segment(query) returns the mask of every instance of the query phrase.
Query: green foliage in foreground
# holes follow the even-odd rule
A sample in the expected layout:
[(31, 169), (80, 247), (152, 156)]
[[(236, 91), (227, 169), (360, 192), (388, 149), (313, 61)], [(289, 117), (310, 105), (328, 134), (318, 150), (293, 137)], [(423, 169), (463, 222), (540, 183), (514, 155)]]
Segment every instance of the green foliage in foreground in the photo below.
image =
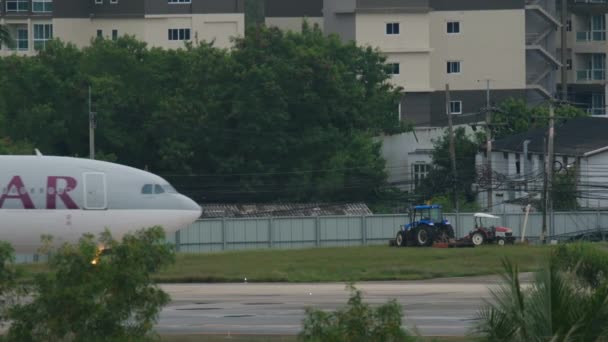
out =
[[(110, 234), (104, 234), (98, 241), (91, 235), (84, 236), (76, 245), (65, 245), (56, 251), (50, 262), (50, 272), (38, 274), (30, 291), (31, 301), (12, 305), (8, 311), (8, 317), (12, 322), (7, 336), (8, 340), (21, 341), (123, 341), (149, 339), (156, 337), (152, 330), (161, 308), (169, 302), (169, 296), (153, 283), (151, 275), (174, 261), (174, 254), (172, 246), (164, 242), (164, 231), (159, 226), (147, 230), (143, 230), (131, 235), (127, 235), (119, 242), (111, 238)], [(97, 259), (99, 244), (110, 250), (108, 254)], [(96, 265), (91, 262), (97, 260)]]
[(300, 341), (321, 342), (336, 342), (340, 341), (361, 342), (376, 341), (393, 342), (402, 341), (416, 341), (407, 331), (402, 328), (402, 308), (394, 299), (375, 309), (364, 303), (361, 292), (352, 285), (348, 285), (351, 295), (346, 308), (330, 313), (310, 308), (306, 308), (306, 317), (303, 323), (303, 330), (299, 335)]
[(507, 341), (521, 342), (550, 341), (608, 341), (608, 283), (607, 262), (608, 254), (592, 245), (562, 245), (549, 258), (545, 267), (538, 271), (529, 289), (524, 289), (518, 281), (519, 271), (517, 265), (505, 260), (503, 279), (504, 283), (496, 290), (492, 291), (493, 304), (489, 302), (478, 312), (478, 322), (474, 332), (485, 337), (485, 340), (494, 342)]

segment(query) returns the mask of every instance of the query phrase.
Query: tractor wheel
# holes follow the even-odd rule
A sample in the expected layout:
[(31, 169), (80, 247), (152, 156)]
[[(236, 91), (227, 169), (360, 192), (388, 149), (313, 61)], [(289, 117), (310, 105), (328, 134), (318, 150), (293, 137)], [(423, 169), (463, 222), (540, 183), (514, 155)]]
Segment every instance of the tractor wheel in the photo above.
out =
[(434, 240), (433, 228), (430, 227), (425, 225), (423, 225), (418, 227), (415, 234), (416, 240), (417, 245), (422, 247), (426, 246), (430, 246), (433, 244)]
[(505, 240), (501, 238), (500, 237), (497, 241), (497, 244), (500, 246), (504, 246), (505, 244)]
[(475, 246), (479, 246), (483, 244), (485, 242), (485, 238), (480, 232), (473, 234), (471, 240)]
[(396, 236), (395, 242), (397, 247), (403, 247), (407, 246), (406, 235), (403, 231), (399, 231)]

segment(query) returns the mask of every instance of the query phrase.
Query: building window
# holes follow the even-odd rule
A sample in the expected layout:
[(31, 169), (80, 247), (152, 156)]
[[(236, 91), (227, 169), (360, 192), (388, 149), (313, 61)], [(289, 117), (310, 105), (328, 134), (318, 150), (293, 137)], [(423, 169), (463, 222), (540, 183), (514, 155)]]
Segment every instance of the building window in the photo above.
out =
[(97, 39), (98, 38), (103, 38), (103, 30), (99, 29), (96, 32)]
[(572, 70), (572, 59), (567, 59), (567, 70)]
[(34, 43), (34, 48), (37, 50), (43, 49), (46, 46), (47, 42), (53, 38), (53, 29), (52, 24), (33, 24), (34, 35), (33, 39)]
[(53, 0), (34, 0), (32, 3), (32, 10), (33, 12), (44, 13), (48, 13), (53, 11)]
[(16, 30), (15, 48), (19, 51), (27, 51), (29, 48), (28, 34), (28, 30), (25, 28), (20, 28)]
[(118, 0), (110, 0), (110, 3), (113, 4), (117, 4), (118, 2)]
[(414, 187), (418, 187), (425, 178), (427, 178), (432, 167), (428, 164), (421, 163), (417, 163), (412, 166), (413, 179), (413, 183)]
[(168, 39), (171, 40), (190, 40), (190, 29), (169, 29), (168, 32)]
[(456, 21), (454, 22), (448, 22), (447, 25), (447, 33), (450, 34), (455, 34), (460, 33), (460, 22)]
[(450, 114), (462, 114), (462, 101), (451, 101), (450, 104)]
[(387, 23), (386, 26), (386, 34), (389, 35), (396, 35), (400, 34), (400, 24), (398, 23)]
[(461, 62), (459, 61), (448, 61), (447, 64), (447, 73), (450, 74), (457, 74), (461, 72)]
[(190, 3), (191, 3), (191, 0), (168, 0), (168, 3), (171, 4)]
[(112, 40), (117, 40), (118, 38), (118, 30), (114, 29), (113, 31), (112, 29)]
[(29, 0), (6, 0), (6, 11), (9, 12), (27, 12), (29, 9)]
[(103, 4), (103, 0), (95, 0), (95, 4)]
[(388, 65), (389, 69), (388, 73), (391, 75), (399, 75), (400, 73), (400, 64), (398, 63), (389, 63)]
[(520, 175), (521, 173), (521, 165), (520, 156), (521, 155), (517, 154), (515, 156), (515, 164), (516, 174)]

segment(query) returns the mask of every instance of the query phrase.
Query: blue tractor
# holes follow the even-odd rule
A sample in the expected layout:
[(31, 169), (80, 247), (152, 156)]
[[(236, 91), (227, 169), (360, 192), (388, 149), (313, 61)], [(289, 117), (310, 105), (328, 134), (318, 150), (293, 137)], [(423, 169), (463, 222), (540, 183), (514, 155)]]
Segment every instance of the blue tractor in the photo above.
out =
[(435, 243), (449, 243), (454, 241), (455, 234), (453, 228), (448, 220), (443, 218), (441, 206), (437, 205), (421, 205), (413, 207), (410, 213), (410, 223), (401, 226), (396, 236), (395, 243), (397, 247), (416, 246), (431, 246)]

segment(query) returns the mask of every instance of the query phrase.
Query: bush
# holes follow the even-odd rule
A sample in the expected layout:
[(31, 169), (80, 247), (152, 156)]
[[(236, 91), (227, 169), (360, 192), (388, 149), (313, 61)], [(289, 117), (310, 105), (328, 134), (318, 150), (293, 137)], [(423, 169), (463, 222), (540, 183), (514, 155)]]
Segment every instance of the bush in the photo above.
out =
[(301, 341), (308, 341), (331, 342), (344, 341), (355, 342), (359, 341), (364, 342), (382, 341), (386, 342), (395, 341), (416, 341), (406, 330), (401, 327), (402, 313), (402, 308), (394, 299), (389, 302), (375, 309), (363, 303), (361, 291), (357, 290), (353, 285), (348, 285), (351, 295), (347, 307), (333, 313), (329, 313), (307, 307), (303, 330), (298, 336)]
[[(122, 242), (114, 241), (108, 232), (97, 241), (90, 235), (86, 235), (75, 245), (65, 245), (56, 252), (50, 261), (50, 273), (36, 275), (31, 293), (32, 299), (29, 303), (17, 304), (10, 308), (8, 317), (12, 322), (8, 335), (9, 340), (24, 341), (123, 341), (150, 339), (154, 337), (152, 330), (161, 308), (169, 302), (170, 297), (152, 282), (151, 275), (174, 261), (175, 257), (172, 246), (164, 242), (164, 231), (159, 226), (123, 237)], [(106, 255), (99, 258), (98, 248), (100, 244), (111, 251)]]
[(18, 286), (17, 280), (19, 275), (14, 264), (15, 260), (13, 248), (7, 243), (0, 241), (0, 328), (7, 318), (7, 311), (10, 306), (15, 303), (21, 294), (23, 294), (23, 288)]
[(520, 285), (518, 268), (507, 260), (505, 262), (504, 283), (497, 289), (492, 291), (492, 301), (487, 302), (478, 313), (478, 319), (474, 331), (489, 341), (608, 341), (608, 284), (606, 273), (608, 253), (589, 244), (558, 246), (541, 271), (537, 272), (529, 288), (525, 288)]

